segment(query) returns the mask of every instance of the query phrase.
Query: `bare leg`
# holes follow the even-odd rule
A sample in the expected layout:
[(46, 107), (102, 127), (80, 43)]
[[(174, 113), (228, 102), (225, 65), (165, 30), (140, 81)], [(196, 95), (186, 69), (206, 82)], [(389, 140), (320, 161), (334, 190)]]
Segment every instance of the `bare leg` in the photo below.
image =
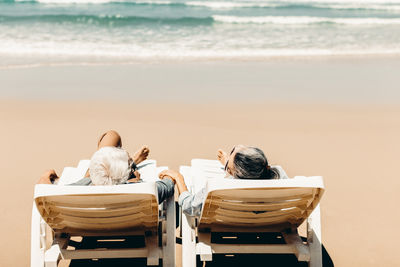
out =
[[(116, 131), (112, 130), (111, 130), (109, 131), (108, 131), (101, 136), (98, 142), (98, 149), (109, 146), (116, 147), (121, 147), (122, 145), (122, 141), (120, 136)], [(85, 175), (85, 177), (90, 177), (89, 170), (88, 170)]]
[[(98, 149), (108, 146), (121, 147), (122, 143), (120, 135), (115, 131), (114, 130), (110, 130), (101, 136), (98, 142)], [(146, 160), (150, 152), (148, 147), (147, 146), (143, 146), (143, 147), (134, 153), (132, 160), (137, 164), (138, 164), (143, 161)]]
[[(135, 164), (138, 164), (147, 159), (148, 156), (150, 151), (148, 147), (147, 146), (143, 146), (142, 148), (135, 152), (135, 153), (132, 159)], [(134, 182), (138, 182), (140, 179), (140, 173), (136, 170), (134, 173), (136, 177), (129, 180), (127, 181), (132, 183)]]
[(108, 146), (121, 147), (122, 145), (121, 137), (120, 136), (116, 131), (112, 130), (108, 131), (101, 136), (98, 142), (98, 149)]

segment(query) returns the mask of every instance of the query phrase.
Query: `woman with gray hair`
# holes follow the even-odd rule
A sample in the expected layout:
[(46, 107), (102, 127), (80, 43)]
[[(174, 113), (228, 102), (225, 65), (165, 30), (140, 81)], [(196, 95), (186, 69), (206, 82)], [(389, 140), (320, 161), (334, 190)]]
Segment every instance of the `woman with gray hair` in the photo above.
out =
[[(260, 148), (238, 145), (233, 147), (232, 151), (228, 154), (222, 150), (218, 150), (217, 157), (223, 166), (228, 177), (239, 179), (287, 179), (288, 177), (284, 170), (279, 166), (270, 166), (266, 157), (262, 150)], [(180, 194), (178, 202), (185, 214), (192, 216), (200, 216), (203, 202), (206, 196), (205, 187), (199, 192), (195, 194), (189, 192), (186, 186), (182, 175), (179, 172), (168, 170), (160, 173), (160, 179), (167, 177), (175, 180), (177, 186)]]
[(287, 178), (286, 174), (281, 167), (277, 166), (273, 167), (270, 166), (266, 157), (262, 150), (256, 147), (249, 147), (241, 145), (238, 145), (233, 147), (233, 148), (229, 155), (225, 152), (221, 150), (218, 150), (217, 155), (218, 159), (225, 167), (225, 171), (230, 175), (238, 179), (274, 179)]

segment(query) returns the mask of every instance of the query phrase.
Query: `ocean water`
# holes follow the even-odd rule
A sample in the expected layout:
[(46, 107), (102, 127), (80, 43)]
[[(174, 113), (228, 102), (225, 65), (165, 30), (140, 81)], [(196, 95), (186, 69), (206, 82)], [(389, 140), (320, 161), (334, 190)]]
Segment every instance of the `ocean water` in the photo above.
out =
[(400, 54), (400, 0), (229, 0), (200, 1), (196, 0), (0, 0), (0, 56), (28, 58), (38, 56), (49, 59), (56, 58), (92, 58), (97, 60), (110, 59), (126, 61), (172, 59), (257, 59), (286, 56), (360, 55), (381, 54)]

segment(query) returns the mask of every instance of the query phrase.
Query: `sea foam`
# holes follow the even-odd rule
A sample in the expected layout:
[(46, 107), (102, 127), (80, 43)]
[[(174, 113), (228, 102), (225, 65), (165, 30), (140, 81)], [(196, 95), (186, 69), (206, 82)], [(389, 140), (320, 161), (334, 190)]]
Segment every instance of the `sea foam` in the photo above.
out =
[(5, 0), (0, 0), (0, 55), (7, 55), (65, 57), (75, 57), (118, 58), (122, 60), (151, 60), (156, 58), (191, 59), (229, 58), (233, 59), (304, 56), (358, 55), (379, 54), (398, 54), (400, 50), (400, 0), (280, 0), (218, 0), (210, 1), (188, 0)]
[(354, 25), (365, 25), (378, 24), (383, 25), (396, 24), (400, 24), (400, 18), (392, 18), (388, 19), (378, 18), (335, 18), (321, 17), (299, 16), (261, 16), (248, 17), (232, 16), (222, 16), (216, 15), (212, 17), (216, 21), (226, 23), (244, 24), (248, 23), (261, 24), (286, 24), (290, 25), (299, 24), (327, 23), (343, 24)]
[(400, 0), (388, 0), (386, 1), (370, 0), (359, 1), (355, 0), (334, 0), (330, 1), (316, 0), (301, 0), (275, 1), (246, 1), (242, 0), (238, 1), (200, 1), (158, 0), (13, 0), (16, 2), (35, 2), (43, 4), (55, 4), (66, 5), (89, 4), (96, 5), (117, 3), (129, 5), (142, 5), (185, 6), (199, 7), (214, 10), (227, 10), (245, 8), (287, 9), (294, 9), (298, 8), (309, 9), (356, 10), (383, 10), (395, 12), (400, 10)]

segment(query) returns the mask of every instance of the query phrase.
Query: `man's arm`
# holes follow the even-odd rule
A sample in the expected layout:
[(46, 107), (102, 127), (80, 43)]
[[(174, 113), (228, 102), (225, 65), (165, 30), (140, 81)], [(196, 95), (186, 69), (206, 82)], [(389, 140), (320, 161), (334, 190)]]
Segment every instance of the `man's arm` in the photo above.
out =
[(174, 195), (174, 181), (168, 177), (165, 177), (164, 179), (160, 181), (156, 181), (157, 190), (158, 194), (158, 200), (159, 204), (161, 203), (168, 198)]
[(89, 177), (85, 177), (75, 182), (70, 184), (66, 184), (66, 185), (71, 186), (87, 186), (92, 184), (92, 182), (90, 178)]

